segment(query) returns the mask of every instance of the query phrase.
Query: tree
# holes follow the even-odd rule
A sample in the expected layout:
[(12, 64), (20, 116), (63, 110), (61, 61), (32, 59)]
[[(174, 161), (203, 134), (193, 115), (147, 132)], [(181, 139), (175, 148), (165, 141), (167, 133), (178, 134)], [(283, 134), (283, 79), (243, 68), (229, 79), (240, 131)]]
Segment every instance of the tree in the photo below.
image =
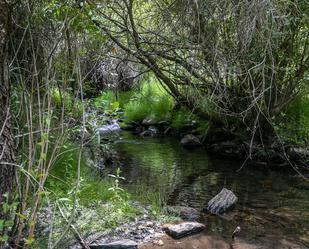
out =
[[(8, 1), (2, 0), (0, 2), (0, 71), (0, 206), (4, 202), (4, 193), (11, 193), (13, 186), (13, 181), (15, 173), (15, 168), (12, 163), (14, 162), (14, 156), (13, 137), (11, 132), (10, 109), (9, 101), (10, 93), (10, 84), (8, 62), (9, 57), (8, 46), (11, 19), (10, 21), (11, 6)], [(3, 218), (3, 214), (1, 206), (0, 207), (0, 218)]]
[(249, 130), (248, 134), (260, 141), (270, 136), (274, 132), (271, 121), (298, 95), (300, 91), (308, 82), (305, 76), (308, 72), (309, 59), (308, 54), (308, 5), (307, 1), (249, 1), (190, 1), (186, 0), (168, 1), (127, 0), (121, 1), (110, 1), (103, 6), (92, 1), (87, 0), (92, 9), (97, 11), (97, 15), (90, 18), (122, 49), (154, 72), (164, 85), (179, 103), (187, 106), (213, 123), (220, 123), (226, 126), (236, 126), (242, 130)]

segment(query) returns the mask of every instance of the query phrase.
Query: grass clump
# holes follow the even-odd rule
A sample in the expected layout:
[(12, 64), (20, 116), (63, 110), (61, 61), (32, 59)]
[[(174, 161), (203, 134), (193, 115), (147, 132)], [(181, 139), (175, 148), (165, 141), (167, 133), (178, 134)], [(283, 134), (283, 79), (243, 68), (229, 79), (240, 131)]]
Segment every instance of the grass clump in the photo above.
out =
[(130, 122), (131, 121), (139, 122), (146, 118), (150, 118), (156, 120), (156, 121), (167, 120), (170, 118), (170, 114), (174, 104), (172, 97), (166, 92), (160, 84), (155, 78), (150, 76), (147, 80), (144, 80), (132, 99), (125, 106), (125, 119)]

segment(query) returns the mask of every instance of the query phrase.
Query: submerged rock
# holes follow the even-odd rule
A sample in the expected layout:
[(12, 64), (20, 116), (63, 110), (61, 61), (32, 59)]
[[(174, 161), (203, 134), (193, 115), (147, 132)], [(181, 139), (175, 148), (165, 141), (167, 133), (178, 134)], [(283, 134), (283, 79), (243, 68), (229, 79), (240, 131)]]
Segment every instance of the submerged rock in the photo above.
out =
[(137, 244), (136, 242), (131, 240), (126, 239), (124, 240), (115, 241), (110, 243), (94, 244), (88, 246), (92, 249), (137, 249)]
[(150, 136), (153, 137), (158, 135), (159, 134), (159, 130), (155, 127), (153, 126), (151, 126), (147, 129), (149, 130), (144, 131), (140, 134), (141, 136), (145, 137), (149, 136), (148, 137)]
[(187, 134), (189, 135), (185, 135), (181, 140), (181, 142), (180, 142), (182, 146), (190, 148), (195, 147), (201, 146), (201, 143), (199, 139), (195, 136), (191, 134)]
[(214, 214), (221, 214), (227, 211), (233, 207), (236, 203), (238, 199), (234, 193), (232, 191), (225, 188), (223, 188), (219, 194), (218, 194), (214, 197), (208, 202), (208, 208), (207, 206), (208, 211)]
[(199, 219), (200, 215), (199, 211), (198, 211), (195, 209), (190, 207), (180, 206), (167, 206), (166, 209), (169, 214), (175, 215), (180, 217), (184, 220), (189, 221), (195, 221)]
[(197, 222), (184, 222), (180, 224), (171, 225), (167, 225), (163, 228), (167, 234), (171, 236), (172, 238), (177, 239), (194, 234), (202, 231), (205, 229), (205, 225), (202, 224)]

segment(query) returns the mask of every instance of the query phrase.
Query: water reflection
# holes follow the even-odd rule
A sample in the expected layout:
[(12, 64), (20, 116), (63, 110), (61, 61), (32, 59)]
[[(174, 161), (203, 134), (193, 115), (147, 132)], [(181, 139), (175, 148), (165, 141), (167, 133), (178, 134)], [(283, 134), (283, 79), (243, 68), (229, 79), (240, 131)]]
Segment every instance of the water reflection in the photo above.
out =
[(219, 218), (205, 213), (202, 220), (207, 224), (209, 232), (229, 237), (237, 224), (242, 227), (242, 234), (247, 240), (272, 241), (269, 237), (274, 236), (278, 239), (283, 238), (290, 238), (305, 246), (309, 244), (309, 185), (299, 178), (287, 175), (288, 173), (245, 168), (239, 172), (236, 171), (241, 167), (241, 162), (214, 159), (209, 157), (203, 148), (190, 151), (182, 148), (177, 139), (169, 138), (141, 138), (122, 132), (122, 139), (115, 143), (114, 147), (121, 156), (122, 169), (129, 186), (142, 189), (146, 191), (159, 192), (168, 205), (183, 205), (193, 207), (201, 210), (206, 207), (208, 201), (224, 187), (232, 189), (239, 199), (236, 209), (225, 217)]

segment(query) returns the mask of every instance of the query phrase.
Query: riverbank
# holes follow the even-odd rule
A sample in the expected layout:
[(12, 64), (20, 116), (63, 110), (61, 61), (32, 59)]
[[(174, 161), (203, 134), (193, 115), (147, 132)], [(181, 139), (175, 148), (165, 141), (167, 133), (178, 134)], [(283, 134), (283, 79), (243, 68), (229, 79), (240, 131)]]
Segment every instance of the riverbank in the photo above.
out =
[(191, 248), (198, 249), (271, 249), (269, 248), (278, 249), (303, 249), (308, 248), (308, 245), (302, 244), (298, 244), (283, 237), (278, 239), (277, 237), (273, 237), (270, 235), (267, 241), (264, 244), (261, 240), (259, 243), (255, 243), (249, 242), (240, 238), (236, 238), (235, 240), (228, 239), (224, 239), (215, 235), (210, 235), (206, 233), (204, 234), (200, 234), (178, 240), (174, 240), (167, 236), (161, 237), (163, 245), (158, 245), (155, 243), (148, 243), (140, 246), (139, 249), (187, 249)]
[[(306, 243), (309, 227), (302, 218), (309, 217), (306, 208), (309, 204), (306, 198), (308, 185), (298, 175), (295, 171), (288, 172), (272, 171), (269, 165), (261, 164), (252, 167), (228, 155), (223, 160), (224, 153), (207, 154), (207, 147), (201, 143), (189, 148), (180, 143), (181, 137), (171, 132), (162, 132), (168, 128), (168, 123), (163, 122), (158, 125), (151, 123), (139, 125), (140, 129), (134, 131), (123, 131), (121, 121), (117, 130), (110, 132), (106, 127), (106, 115), (102, 113), (101, 120), (96, 119), (100, 115), (90, 114), (97, 117), (90, 122), (87, 131), (89, 139), (83, 151), (82, 180), (79, 195), (80, 208), (74, 223), (86, 240), (90, 242), (97, 241), (103, 243), (128, 238), (140, 244), (149, 243), (144, 246), (160, 246), (151, 242), (161, 240), (172, 249), (178, 242), (164, 241), (163, 224), (171, 217), (163, 211), (166, 205), (176, 205), (195, 208), (200, 214), (202, 223), (206, 225), (207, 233), (202, 236), (217, 236), (224, 243), (230, 245), (229, 236), (239, 224), (242, 228), (242, 239), (247, 243), (255, 245), (262, 244), (269, 245), (267, 233), (279, 239), (285, 234), (291, 242)], [(223, 186), (233, 189), (240, 200), (234, 211), (224, 218), (210, 215), (203, 211), (207, 203)], [(121, 200), (115, 205), (109, 203), (115, 195), (113, 181), (119, 179), (119, 193), (123, 192), (122, 199), (126, 203), (130, 203), (134, 200), (141, 201), (140, 208), (126, 209)], [(62, 158), (62, 164), (52, 173), (74, 177), (75, 168), (71, 166)], [(60, 189), (73, 189), (74, 185), (66, 186)], [(74, 157), (64, 154), (64, 158), (70, 158), (74, 161)], [(153, 136), (147, 133), (157, 131)], [(79, 141), (80, 137), (76, 136), (75, 142)], [(203, 237), (198, 239), (204, 241), (208, 239)], [(75, 238), (72, 232), (68, 237)], [(68, 177), (65, 182), (72, 182)], [(298, 228), (290, 231), (289, 227)], [(79, 241), (74, 246), (80, 247)], [(116, 178), (108, 176), (113, 174)], [(107, 121), (112, 126), (113, 122)], [(121, 173), (116, 173), (119, 168)], [(275, 225), (280, 221), (280, 226)], [(92, 236), (97, 236), (94, 241)], [(49, 234), (48, 230), (44, 237)]]
[[(171, 136), (145, 137), (134, 135), (130, 132), (122, 131), (110, 141), (109, 147), (115, 154), (117, 159), (115, 164), (93, 172), (93, 163), (85, 168), (90, 167), (91, 177), (98, 179), (90, 189), (101, 189), (98, 184), (106, 179), (108, 174), (115, 174), (117, 168), (121, 168), (121, 175), (125, 180), (121, 180), (121, 187), (130, 194), (132, 199), (140, 199), (154, 207), (158, 206), (175, 205), (195, 208), (199, 213), (201, 217), (199, 221), (206, 225), (207, 236), (216, 236), (228, 243), (231, 235), (235, 228), (239, 225), (242, 229), (240, 238), (250, 244), (257, 245), (268, 245), (275, 239), (280, 240), (284, 237), (294, 243), (301, 245), (307, 242), (309, 228), (307, 223), (309, 206), (308, 199), (308, 183), (298, 176), (297, 172), (289, 173), (265, 168), (264, 170), (254, 167), (242, 167), (242, 163), (235, 160), (220, 159), (207, 155), (203, 147), (198, 147), (193, 150), (185, 149), (179, 142), (179, 138)], [(225, 217), (214, 216), (203, 211), (211, 198), (221, 190), (223, 186), (231, 189), (240, 198), (234, 210)], [(173, 248), (179, 242), (165, 242)], [(151, 210), (157, 215), (164, 209), (155, 209)], [(158, 247), (151, 242), (144, 246)], [(101, 194), (96, 194), (92, 198), (102, 198)], [(88, 181), (90, 175), (86, 174), (84, 178)], [(92, 199), (86, 194), (88, 202)], [(100, 158), (100, 152), (96, 155)], [(124, 224), (130, 224), (130, 220)]]

